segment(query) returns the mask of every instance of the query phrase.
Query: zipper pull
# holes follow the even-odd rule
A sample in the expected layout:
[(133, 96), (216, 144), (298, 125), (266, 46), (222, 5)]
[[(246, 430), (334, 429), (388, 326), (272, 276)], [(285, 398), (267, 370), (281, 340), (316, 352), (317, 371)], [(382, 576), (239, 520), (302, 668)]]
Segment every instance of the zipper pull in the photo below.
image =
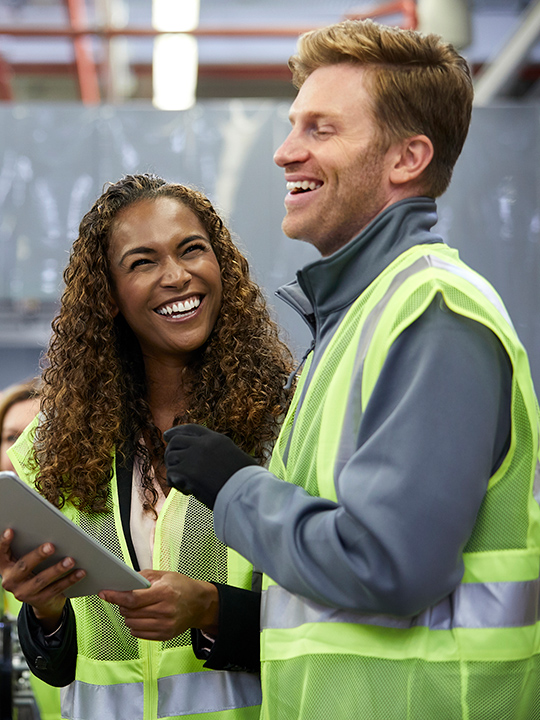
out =
[(313, 338), (309, 347), (302, 358), (298, 366), (290, 373), (288, 378), (284, 386), (284, 390), (290, 390), (296, 376), (299, 372), (304, 364), (308, 356), (313, 350), (315, 346), (315, 341)]

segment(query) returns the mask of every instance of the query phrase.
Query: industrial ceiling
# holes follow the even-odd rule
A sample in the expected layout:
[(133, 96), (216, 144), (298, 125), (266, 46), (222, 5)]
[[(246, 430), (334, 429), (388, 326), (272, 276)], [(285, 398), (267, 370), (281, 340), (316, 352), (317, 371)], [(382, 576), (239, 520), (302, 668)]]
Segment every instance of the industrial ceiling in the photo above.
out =
[[(157, 32), (152, 26), (152, 0), (0, 0), (0, 100), (11, 102), (49, 101), (81, 101), (85, 103), (152, 102), (152, 51)], [(201, 0), (198, 27), (191, 34), (198, 40), (198, 72), (197, 97), (288, 97), (294, 94), (286, 61), (294, 50), (297, 35), (302, 31), (338, 21), (348, 16), (371, 17), (381, 22), (408, 27), (418, 26), (418, 11), (422, 4), (449, 6), (449, 0), (405, 0), (401, 2), (350, 2), (335, 0)], [(470, 17), (470, 42), (461, 50), (472, 66), (477, 84), (479, 102), (486, 104), (495, 100), (533, 101), (540, 99), (540, 0), (451, 0), (466, 7)]]

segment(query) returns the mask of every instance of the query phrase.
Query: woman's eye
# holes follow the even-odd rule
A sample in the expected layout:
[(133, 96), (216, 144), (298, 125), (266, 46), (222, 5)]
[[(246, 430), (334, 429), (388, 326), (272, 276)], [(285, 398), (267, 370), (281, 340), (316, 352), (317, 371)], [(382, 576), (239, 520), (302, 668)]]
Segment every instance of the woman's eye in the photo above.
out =
[(149, 259), (145, 258), (141, 258), (137, 260), (136, 260), (130, 265), (130, 269), (132, 270), (140, 266), (147, 264), (151, 262)]
[(200, 242), (196, 242), (192, 244), (191, 244), (184, 249), (184, 255), (192, 252), (201, 251), (205, 251), (209, 248), (208, 247), (205, 243)]

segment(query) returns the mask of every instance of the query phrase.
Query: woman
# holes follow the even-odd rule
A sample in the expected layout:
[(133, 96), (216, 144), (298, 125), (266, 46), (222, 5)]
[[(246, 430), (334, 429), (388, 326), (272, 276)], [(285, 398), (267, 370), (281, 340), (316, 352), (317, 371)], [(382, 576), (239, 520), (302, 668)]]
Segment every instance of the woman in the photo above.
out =
[(6, 387), (0, 394), (0, 471), (15, 471), (7, 453), (8, 449), (14, 444), (27, 426), (33, 420), (39, 409), (39, 379), (32, 379)]
[[(35, 378), (10, 386), (2, 391), (0, 395), (0, 471), (15, 471), (7, 453), (8, 449), (14, 444), (35, 416), (39, 410), (39, 402), (40, 383), (39, 379)], [(58, 689), (46, 684), (31, 674), (30, 681), (33, 693), (38, 707), (41, 720), (60, 720), (60, 694)], [(20, 608), (20, 604), (10, 593), (6, 593), (4, 598), (5, 602), (4, 609), (12, 618), (16, 616)]]
[(25, 602), (19, 621), (22, 644), (33, 672), (55, 685), (69, 685), (62, 699), (63, 717), (156, 718), (195, 717), (258, 718), (258, 676), (244, 672), (206, 672), (191, 650), (189, 628), (200, 628), (208, 637), (227, 635), (227, 618), (234, 615), (238, 593), (250, 599), (251, 566), (217, 540), (213, 532), (211, 512), (194, 500), (168, 490), (163, 459), (163, 431), (178, 423), (198, 423), (226, 433), (259, 462), (265, 462), (286, 405), (284, 385), (289, 369), (289, 355), (270, 319), (260, 289), (249, 279), (248, 266), (207, 198), (195, 190), (148, 175), (128, 176), (108, 188), (84, 217), (64, 277), (66, 287), (53, 329), (44, 380), (40, 420), (10, 453), (17, 472), (78, 524), (149, 579), (151, 588), (134, 593), (145, 610), (135, 615), (94, 595), (66, 602), (62, 592), (84, 575), (71, 558), (39, 573), (39, 563), (53, 550), (48, 543), (24, 556), (24, 568), (9, 555), (10, 529), (0, 540), (0, 568), (4, 585)]

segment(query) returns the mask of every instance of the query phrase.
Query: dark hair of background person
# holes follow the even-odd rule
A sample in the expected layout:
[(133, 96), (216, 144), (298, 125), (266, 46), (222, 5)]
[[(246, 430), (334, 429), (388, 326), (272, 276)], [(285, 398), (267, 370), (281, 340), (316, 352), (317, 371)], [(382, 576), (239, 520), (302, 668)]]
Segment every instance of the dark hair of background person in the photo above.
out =
[(33, 378), (28, 380), (18, 383), (9, 386), (0, 391), (0, 447), (3, 440), (3, 431), (5, 418), (9, 410), (18, 403), (31, 399), (35, 399), (39, 398), (41, 385), (40, 378)]

